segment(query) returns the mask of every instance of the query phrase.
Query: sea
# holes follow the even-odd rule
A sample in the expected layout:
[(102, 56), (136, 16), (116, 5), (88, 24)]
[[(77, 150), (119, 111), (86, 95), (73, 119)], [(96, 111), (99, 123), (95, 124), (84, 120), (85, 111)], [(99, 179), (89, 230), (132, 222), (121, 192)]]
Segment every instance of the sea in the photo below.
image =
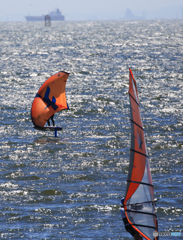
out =
[[(44, 22), (0, 22), (0, 143), (0, 239), (120, 239), (129, 240), (134, 238), (125, 230), (120, 213), (120, 199), (125, 196), (130, 155), (131, 139), (130, 106), (128, 91), (129, 85), (129, 68), (131, 68), (136, 80), (140, 103), (140, 110), (145, 134), (156, 201), (156, 213), (158, 217), (159, 233), (160, 239), (183, 239), (183, 20), (160, 20), (126, 21), (77, 21), (51, 22), (51, 26), (44, 26)], [(53, 132), (45, 132), (34, 129), (30, 114), (32, 103), (37, 92), (45, 80), (59, 71), (69, 72), (66, 88), (66, 95), (69, 109), (55, 114), (56, 126), (60, 126), (64, 129), (55, 137)]]

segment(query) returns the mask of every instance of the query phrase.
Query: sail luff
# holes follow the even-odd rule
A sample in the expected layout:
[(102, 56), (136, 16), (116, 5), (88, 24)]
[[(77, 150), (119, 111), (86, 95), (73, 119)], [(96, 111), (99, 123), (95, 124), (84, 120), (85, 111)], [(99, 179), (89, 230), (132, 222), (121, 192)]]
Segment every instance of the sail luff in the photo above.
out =
[(158, 232), (157, 225), (157, 217), (155, 213), (154, 192), (153, 188), (153, 184), (150, 170), (147, 150), (145, 141), (144, 130), (141, 119), (140, 110), (139, 108), (140, 104), (137, 89), (136, 82), (133, 76), (131, 69), (129, 69), (129, 91), (130, 103), (131, 125), (131, 145), (129, 171), (127, 181), (126, 196), (125, 194), (124, 206), (125, 214), (129, 222), (133, 228), (137, 231), (146, 239), (158, 239), (153, 236), (154, 231)]

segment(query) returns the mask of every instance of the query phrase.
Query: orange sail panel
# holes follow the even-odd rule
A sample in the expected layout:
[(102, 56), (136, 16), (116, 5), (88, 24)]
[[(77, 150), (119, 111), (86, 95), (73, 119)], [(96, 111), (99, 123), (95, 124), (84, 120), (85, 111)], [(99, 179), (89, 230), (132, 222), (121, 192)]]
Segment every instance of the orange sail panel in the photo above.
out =
[(69, 75), (68, 73), (64, 72), (58, 72), (45, 81), (45, 82), (41, 87), (36, 95), (34, 100), (32, 104), (31, 115), (32, 121), (35, 126), (43, 128), (48, 119), (54, 114), (59, 111), (69, 108), (67, 103), (65, 89), (67, 79)]
[(142, 124), (139, 106), (139, 101), (137, 89), (136, 82), (133, 76), (131, 69), (129, 69), (129, 91), (130, 101), (131, 123), (131, 148), (129, 170), (127, 182), (127, 186), (125, 198), (124, 203), (125, 214), (129, 222), (132, 226), (135, 229), (146, 239), (157, 239), (157, 233), (158, 229), (157, 224), (157, 217), (155, 213), (154, 192), (153, 188), (153, 184), (150, 170), (147, 150), (145, 141), (143, 125)]

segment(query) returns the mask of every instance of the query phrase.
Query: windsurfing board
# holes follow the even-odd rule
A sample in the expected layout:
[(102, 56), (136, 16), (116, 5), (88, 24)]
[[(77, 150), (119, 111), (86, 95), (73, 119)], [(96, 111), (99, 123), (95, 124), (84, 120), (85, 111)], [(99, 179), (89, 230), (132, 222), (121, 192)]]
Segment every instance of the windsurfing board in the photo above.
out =
[(61, 131), (62, 129), (62, 127), (48, 126), (44, 127), (40, 127), (34, 126), (35, 129), (43, 131)]

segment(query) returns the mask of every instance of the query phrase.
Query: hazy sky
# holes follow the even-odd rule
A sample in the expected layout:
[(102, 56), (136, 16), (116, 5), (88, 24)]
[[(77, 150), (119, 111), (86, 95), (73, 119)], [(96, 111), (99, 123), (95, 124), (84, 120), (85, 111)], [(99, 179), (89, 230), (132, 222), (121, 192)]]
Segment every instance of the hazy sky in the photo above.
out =
[(38, 15), (47, 14), (51, 11), (59, 8), (66, 20), (93, 20), (120, 19), (124, 17), (126, 9), (128, 8), (136, 15), (141, 15), (144, 13), (146, 13), (147, 18), (183, 18), (181, 10), (181, 5), (183, 8), (183, 0), (0, 0), (0, 21), (25, 21), (25, 15)]

